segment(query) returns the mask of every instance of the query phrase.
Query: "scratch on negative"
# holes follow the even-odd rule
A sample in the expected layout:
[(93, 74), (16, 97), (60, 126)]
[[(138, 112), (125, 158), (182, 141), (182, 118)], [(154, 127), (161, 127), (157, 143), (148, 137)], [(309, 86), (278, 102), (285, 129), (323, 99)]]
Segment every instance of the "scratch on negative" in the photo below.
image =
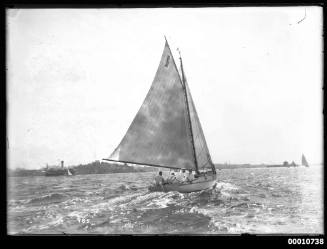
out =
[(298, 24), (303, 21), (306, 17), (306, 8), (305, 10), (305, 14), (303, 18), (299, 21), (297, 22)]

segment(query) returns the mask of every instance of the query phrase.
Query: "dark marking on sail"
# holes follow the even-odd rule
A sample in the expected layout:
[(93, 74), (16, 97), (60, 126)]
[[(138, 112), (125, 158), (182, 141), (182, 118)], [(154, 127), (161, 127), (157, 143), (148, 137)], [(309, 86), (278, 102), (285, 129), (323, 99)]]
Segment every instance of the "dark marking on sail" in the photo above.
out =
[(192, 150), (192, 146), (188, 124), (188, 118), (183, 86), (173, 58), (171, 64), (169, 61), (172, 55), (167, 42), (166, 42), (162, 57), (157, 71), (151, 87), (142, 105), (119, 145), (111, 155), (111, 159), (140, 163), (152, 164), (169, 166), (178, 168), (195, 169), (194, 159)]
[(165, 67), (168, 67), (169, 63), (170, 56), (168, 55), (166, 60)]

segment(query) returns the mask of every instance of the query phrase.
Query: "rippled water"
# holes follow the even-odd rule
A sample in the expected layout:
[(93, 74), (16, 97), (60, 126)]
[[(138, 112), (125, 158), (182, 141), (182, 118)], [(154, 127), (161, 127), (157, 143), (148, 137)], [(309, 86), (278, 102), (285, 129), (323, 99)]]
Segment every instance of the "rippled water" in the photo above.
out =
[(323, 175), (321, 166), (308, 168), (271, 168), (218, 170), (218, 183), (214, 189), (195, 193), (183, 194), (176, 192), (148, 192), (147, 187), (152, 180), (155, 173), (151, 172), (141, 173), (129, 173), (98, 175), (86, 175), (51, 177), (10, 177), (8, 188), (8, 234), (15, 234), (105, 234), (140, 233), (145, 234), (170, 233), (195, 234), (280, 233), (323, 233)]

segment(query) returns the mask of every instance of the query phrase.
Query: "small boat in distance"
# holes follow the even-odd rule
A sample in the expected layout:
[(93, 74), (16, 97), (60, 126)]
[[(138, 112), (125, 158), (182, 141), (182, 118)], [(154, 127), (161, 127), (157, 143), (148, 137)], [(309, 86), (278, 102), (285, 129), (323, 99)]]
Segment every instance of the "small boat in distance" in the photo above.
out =
[(302, 154), (301, 163), (303, 166), (308, 167), (309, 167), (309, 165), (304, 155), (305, 154)]
[(71, 171), (67, 168), (67, 172), (68, 176), (72, 176), (73, 175)]
[(177, 170), (181, 169), (192, 170), (195, 172), (195, 179), (191, 182), (168, 184), (161, 186), (149, 186), (149, 191), (164, 191), (193, 192), (211, 188), (216, 184), (216, 171), (209, 152), (203, 132), (187, 82), (183, 69), (182, 59), (180, 55), (180, 71), (178, 70), (169, 46), (166, 40), (162, 56), (155, 76), (150, 89), (143, 103), (123, 138), (120, 143), (109, 157), (102, 160), (120, 163), (125, 163)]
[(45, 171), (45, 176), (70, 176), (74, 175), (74, 171), (71, 169), (64, 167), (64, 161), (61, 161), (61, 166), (50, 166), (50, 168), (47, 164)]

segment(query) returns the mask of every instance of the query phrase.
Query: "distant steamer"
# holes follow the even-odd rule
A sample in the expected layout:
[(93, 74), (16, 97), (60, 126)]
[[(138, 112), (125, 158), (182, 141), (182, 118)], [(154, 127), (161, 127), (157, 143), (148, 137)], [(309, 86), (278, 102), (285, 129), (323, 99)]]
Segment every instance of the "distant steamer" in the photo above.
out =
[(74, 175), (74, 174), (73, 170), (64, 167), (64, 161), (61, 161), (61, 166), (50, 166), (49, 168), (48, 164), (45, 170), (45, 176), (69, 176)]

